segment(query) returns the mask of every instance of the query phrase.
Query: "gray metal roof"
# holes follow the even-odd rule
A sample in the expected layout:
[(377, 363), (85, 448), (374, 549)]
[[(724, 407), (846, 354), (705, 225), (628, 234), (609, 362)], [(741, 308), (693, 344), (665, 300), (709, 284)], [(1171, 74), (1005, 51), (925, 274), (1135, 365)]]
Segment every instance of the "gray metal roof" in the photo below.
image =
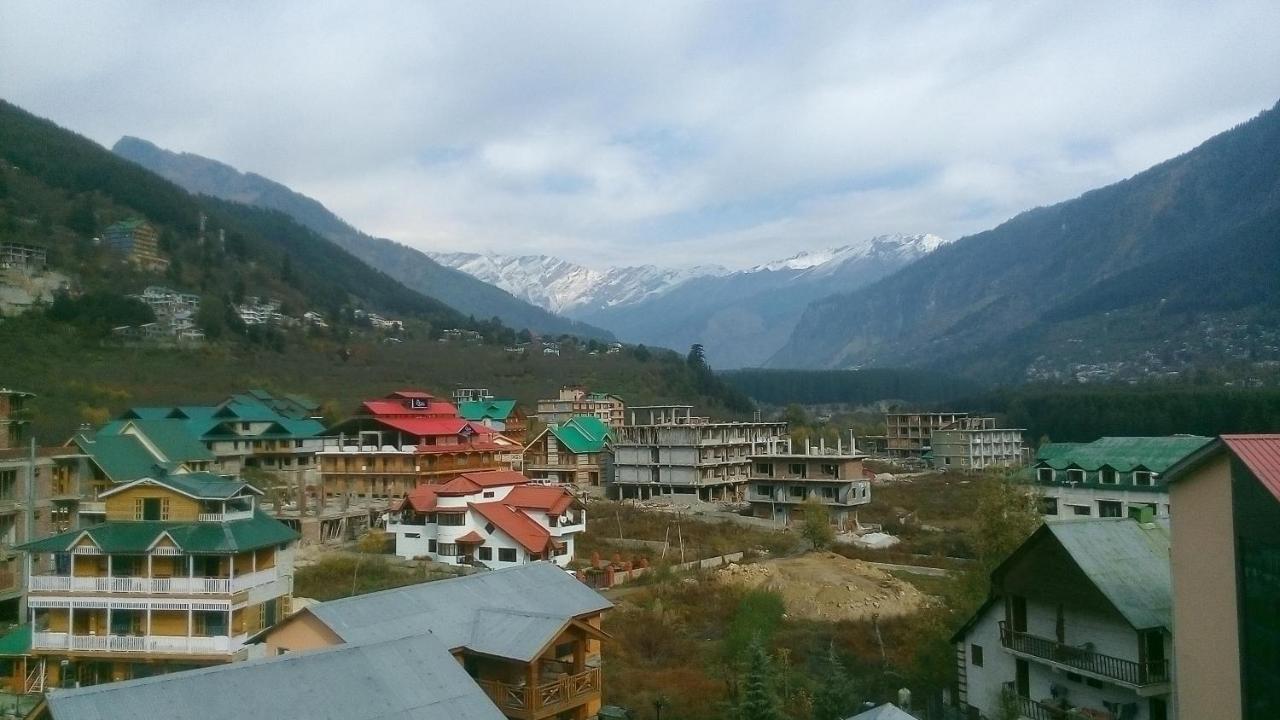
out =
[(139, 720), (147, 717), (171, 720), (244, 720), (248, 718), (271, 718), (279, 720), (505, 720), (498, 709), (439, 641), (428, 634), (369, 644), (341, 645), (330, 648), (73, 690), (51, 690), (46, 698), (53, 720)]
[(1171, 628), (1172, 599), (1169, 554), (1169, 531), (1163, 523), (1143, 523), (1127, 518), (1096, 519), (1051, 521), (1045, 525), (1081, 569), (1135, 629)]
[[(611, 608), (613, 604), (553, 563), (538, 562), (451, 579), (413, 585), (314, 605), (307, 609), (346, 642), (369, 642), (430, 632), (449, 649), (468, 647), (474, 641), (482, 641), (486, 649), (475, 651), (502, 657), (523, 658), (537, 632), (556, 633), (569, 619)], [(478, 617), (482, 611), (510, 611), (501, 620), (513, 634), (505, 637), (482, 630), (477, 635)], [(559, 623), (553, 631), (549, 619), (558, 619)], [(537, 646), (541, 646), (552, 637), (548, 633)], [(532, 621), (533, 616), (540, 616), (544, 621)], [(500, 618), (485, 617), (486, 623)]]
[(902, 710), (892, 703), (886, 703), (884, 704), (851, 717), (846, 720), (916, 720), (915, 717)]
[(509, 610), (483, 609), (475, 614), (471, 637), (466, 643), (467, 649), (476, 652), (530, 663), (549, 641), (560, 634), (569, 621), (565, 616), (549, 615)]

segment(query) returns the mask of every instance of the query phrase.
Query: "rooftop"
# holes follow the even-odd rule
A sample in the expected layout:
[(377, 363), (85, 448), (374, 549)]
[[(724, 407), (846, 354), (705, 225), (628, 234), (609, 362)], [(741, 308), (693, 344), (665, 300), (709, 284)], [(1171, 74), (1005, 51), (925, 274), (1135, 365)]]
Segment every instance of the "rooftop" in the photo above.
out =
[(1072, 468), (1094, 471), (1106, 466), (1125, 473), (1140, 468), (1161, 474), (1180, 460), (1209, 443), (1211, 439), (1207, 437), (1186, 435), (1163, 437), (1104, 437), (1091, 443), (1050, 443), (1041, 447), (1036, 456), (1035, 465), (1061, 470)]
[(299, 538), (298, 534), (279, 521), (257, 510), (252, 518), (222, 522), (126, 521), (110, 521), (83, 529), (73, 530), (30, 542), (18, 547), (29, 552), (68, 552), (85, 537), (104, 552), (111, 554), (143, 554), (167, 536), (182, 552), (190, 554), (228, 554), (288, 543)]

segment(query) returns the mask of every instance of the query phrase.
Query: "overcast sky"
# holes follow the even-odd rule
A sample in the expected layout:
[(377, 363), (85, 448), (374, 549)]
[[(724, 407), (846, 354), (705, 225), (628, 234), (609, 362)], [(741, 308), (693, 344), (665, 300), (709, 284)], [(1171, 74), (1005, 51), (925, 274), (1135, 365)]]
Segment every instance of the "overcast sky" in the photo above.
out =
[(298, 2), (2, 2), (0, 6), (0, 96), (108, 146), (127, 133), (259, 173), (313, 196), (359, 228), (422, 248), (553, 254), (593, 265), (717, 263), (733, 267), (894, 232), (934, 232), (949, 239), (988, 228), (1026, 208), (1052, 203), (1138, 172), (1270, 107), (1280, 98), (1280, 3), (1156, 2), (861, 3), (653, 2)]

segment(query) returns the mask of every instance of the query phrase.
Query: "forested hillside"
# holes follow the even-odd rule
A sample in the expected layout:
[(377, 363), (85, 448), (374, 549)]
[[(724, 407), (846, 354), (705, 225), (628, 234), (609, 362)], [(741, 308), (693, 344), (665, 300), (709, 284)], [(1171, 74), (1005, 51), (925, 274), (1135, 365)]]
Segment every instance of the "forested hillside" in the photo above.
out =
[[(148, 284), (163, 284), (204, 296), (207, 307), (214, 308), (248, 295), (277, 297), (297, 313), (314, 308), (335, 319), (344, 307), (360, 307), (417, 320), (434, 327), (471, 326), (467, 318), (440, 302), (412, 291), (280, 213), (191, 195), (175, 185), (73, 133), (0, 100), (0, 236), (49, 248), (51, 266), (74, 277), (73, 292), (136, 293)], [(159, 230), (160, 251), (171, 261), (166, 272), (139, 270), (93, 240), (112, 222), (134, 218), (146, 220)], [(207, 217), (203, 239), (199, 231), (201, 215)]]
[(972, 395), (980, 390), (980, 386), (972, 381), (925, 370), (905, 369), (873, 369), (858, 370), (780, 370), (760, 369), (728, 371), (719, 374), (726, 382), (759, 402), (775, 405), (795, 403), (810, 405), (826, 404), (863, 405), (885, 400), (905, 401), (911, 403), (944, 403), (959, 397)]
[(1207, 367), (1227, 367), (1237, 379), (1259, 374), (1280, 358), (1280, 142), (1280, 109), (1272, 109), (1184, 154), (1119, 183), (1054, 206), (1028, 211), (992, 230), (958, 240), (872, 286), (817, 301), (808, 307), (788, 344), (769, 363), (776, 367), (854, 367), (870, 365), (936, 367), (1001, 381), (1042, 380), (1125, 380), (1184, 373)]
[(528, 328), (536, 332), (557, 334), (566, 333), (601, 339), (613, 339), (608, 332), (584, 323), (564, 318), (520, 300), (505, 291), (456, 270), (442, 266), (420, 251), (390, 240), (369, 236), (348, 224), (319, 202), (276, 182), (252, 173), (243, 173), (220, 162), (189, 153), (173, 153), (139, 138), (124, 137), (114, 145), (113, 152), (178, 184), (189, 191), (266, 209), (279, 211), (414, 290), (439, 300), (465, 315), (481, 318), (497, 317), (513, 328)]

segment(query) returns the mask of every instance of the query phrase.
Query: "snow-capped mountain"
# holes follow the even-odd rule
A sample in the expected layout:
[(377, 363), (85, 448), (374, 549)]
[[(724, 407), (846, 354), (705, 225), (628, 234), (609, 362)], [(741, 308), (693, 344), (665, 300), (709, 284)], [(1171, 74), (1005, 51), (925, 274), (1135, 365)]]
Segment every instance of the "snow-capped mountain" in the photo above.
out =
[(818, 298), (852, 290), (875, 281), (940, 247), (946, 241), (932, 234), (883, 235), (865, 241), (826, 250), (802, 252), (794, 256), (733, 272), (714, 266), (675, 270), (646, 266), (593, 269), (548, 256), (510, 256), (457, 253), (432, 254), (434, 260), (495, 285), (524, 300), (569, 317), (604, 327), (623, 340), (680, 349), (696, 342), (704, 344), (710, 361), (719, 368), (759, 365), (784, 343), (805, 305)]
[(494, 254), (460, 253), (429, 253), (434, 260), (501, 288), (515, 296), (556, 313), (569, 315), (639, 302), (664, 293), (692, 278), (725, 274), (725, 270), (717, 266), (699, 266), (676, 270), (649, 265), (614, 267), (598, 270), (553, 257), (541, 255), (510, 256)]

